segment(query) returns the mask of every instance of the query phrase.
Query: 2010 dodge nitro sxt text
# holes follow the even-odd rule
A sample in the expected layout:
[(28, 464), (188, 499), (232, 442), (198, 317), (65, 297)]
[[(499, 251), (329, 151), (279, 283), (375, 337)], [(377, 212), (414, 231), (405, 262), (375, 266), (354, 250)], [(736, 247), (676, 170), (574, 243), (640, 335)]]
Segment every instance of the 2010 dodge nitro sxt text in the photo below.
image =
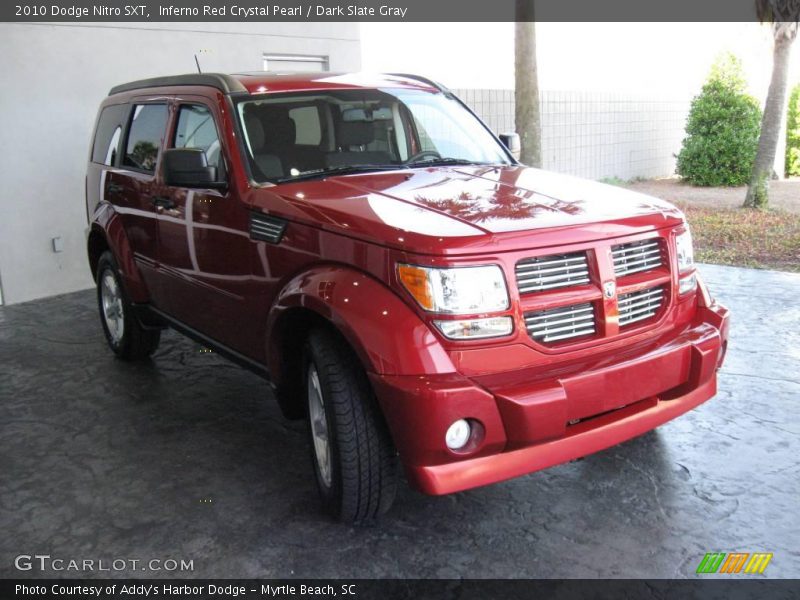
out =
[(236, 75), (202, 74), (158, 78), (116, 86), (101, 105), (87, 172), (88, 258), (97, 286), (101, 321), (109, 346), (121, 359), (144, 359), (156, 350), (162, 328), (170, 326), (268, 378), (287, 418), (306, 418), (317, 483), (328, 511), (349, 523), (370, 520), (391, 506), (401, 463), (411, 485), (428, 494), (444, 494), (501, 481), (592, 453), (643, 433), (699, 405), (716, 393), (716, 371), (725, 356), (729, 312), (711, 299), (694, 266), (691, 235), (681, 212), (668, 203), (618, 188), (524, 167), (513, 157), (519, 138), (513, 133), (497, 138), (458, 98), (437, 83), (408, 75), (273, 74)]

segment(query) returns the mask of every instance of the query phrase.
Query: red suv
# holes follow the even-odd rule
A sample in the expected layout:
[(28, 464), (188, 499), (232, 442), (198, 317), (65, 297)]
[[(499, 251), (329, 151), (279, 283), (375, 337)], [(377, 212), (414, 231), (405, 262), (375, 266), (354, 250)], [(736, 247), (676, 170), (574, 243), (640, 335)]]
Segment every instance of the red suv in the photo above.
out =
[(371, 520), (391, 506), (401, 463), (411, 485), (428, 494), (444, 494), (505, 480), (595, 452), (648, 431), (712, 398), (726, 347), (729, 311), (712, 300), (694, 268), (691, 235), (681, 212), (668, 203), (625, 190), (522, 166), (515, 158), (517, 135), (495, 136), (460, 100), (440, 85), (419, 77), (323, 74), (198, 74), (158, 78), (116, 86), (101, 104), (87, 173), (88, 257), (97, 286), (101, 321), (110, 348), (122, 359), (143, 359), (157, 348), (161, 329), (170, 326), (269, 379), (286, 417), (307, 418), (317, 481), (325, 507), (344, 522)]

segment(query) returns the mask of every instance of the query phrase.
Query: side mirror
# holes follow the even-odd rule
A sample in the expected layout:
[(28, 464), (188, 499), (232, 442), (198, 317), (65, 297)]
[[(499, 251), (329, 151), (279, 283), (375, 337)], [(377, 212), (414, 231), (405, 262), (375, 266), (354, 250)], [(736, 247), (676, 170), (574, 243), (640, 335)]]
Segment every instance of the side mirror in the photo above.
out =
[(179, 149), (168, 149), (163, 152), (163, 174), (165, 183), (170, 186), (192, 188), (221, 189), (227, 187), (227, 183), (217, 180), (217, 168), (209, 165), (204, 151), (196, 148), (181, 148)]
[(499, 139), (506, 147), (515, 159), (519, 160), (521, 152), (521, 142), (519, 134), (514, 132), (509, 133), (503, 133), (499, 134)]

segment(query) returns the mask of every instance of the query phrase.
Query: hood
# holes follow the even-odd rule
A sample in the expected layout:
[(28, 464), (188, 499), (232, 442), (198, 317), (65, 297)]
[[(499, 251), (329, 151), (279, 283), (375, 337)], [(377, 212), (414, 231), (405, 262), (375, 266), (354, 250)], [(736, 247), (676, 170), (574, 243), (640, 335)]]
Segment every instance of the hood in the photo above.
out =
[[(682, 213), (670, 203), (621, 188), (546, 171), (519, 166), (499, 167), (435, 167), (332, 177), (327, 179), (283, 184), (268, 189), (285, 200), (295, 217), (315, 221), (322, 227), (413, 252), (440, 254), (473, 251), (486, 243), (512, 247), (548, 245), (555, 239), (561, 244), (627, 235), (678, 224), (684, 219)], [(554, 235), (542, 236), (545, 229)]]

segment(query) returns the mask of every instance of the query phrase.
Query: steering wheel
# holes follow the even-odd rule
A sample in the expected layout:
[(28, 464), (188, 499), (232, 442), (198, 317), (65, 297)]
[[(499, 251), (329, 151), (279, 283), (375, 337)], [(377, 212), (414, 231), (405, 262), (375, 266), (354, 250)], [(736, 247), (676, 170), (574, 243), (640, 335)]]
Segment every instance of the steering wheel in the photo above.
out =
[(406, 164), (411, 163), (418, 162), (422, 159), (428, 157), (435, 159), (440, 159), (442, 158), (439, 152), (432, 150), (425, 150), (418, 153), (408, 158), (405, 162)]

